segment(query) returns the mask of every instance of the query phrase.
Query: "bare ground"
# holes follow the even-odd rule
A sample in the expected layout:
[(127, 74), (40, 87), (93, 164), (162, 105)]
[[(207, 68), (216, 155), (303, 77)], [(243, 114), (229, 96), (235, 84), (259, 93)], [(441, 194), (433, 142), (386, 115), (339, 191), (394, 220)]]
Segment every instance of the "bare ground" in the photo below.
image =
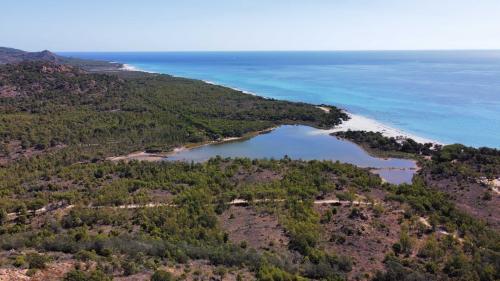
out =
[[(331, 221), (322, 225), (323, 237), (320, 247), (324, 247), (326, 251), (332, 254), (347, 256), (352, 257), (353, 265), (353, 269), (349, 274), (349, 279), (359, 278), (363, 279), (367, 276), (373, 276), (377, 270), (384, 270), (383, 262), (385, 255), (392, 251), (391, 247), (399, 238), (400, 227), (398, 221), (402, 215), (396, 207), (390, 207), (386, 206), (382, 214), (376, 215), (371, 206), (362, 205), (360, 206), (351, 206), (346, 205), (334, 207), (337, 211)], [(333, 207), (326, 205), (315, 205), (316, 210), (322, 215)], [(353, 207), (360, 211), (358, 215), (352, 216)]]
[(247, 243), (248, 247), (258, 249), (265, 249), (279, 251), (286, 250), (289, 242), (288, 238), (285, 234), (283, 227), (279, 224), (277, 215), (258, 212), (249, 206), (232, 206), (220, 216), (219, 220), (222, 227), (229, 235), (229, 240), (236, 244), (244, 242)]

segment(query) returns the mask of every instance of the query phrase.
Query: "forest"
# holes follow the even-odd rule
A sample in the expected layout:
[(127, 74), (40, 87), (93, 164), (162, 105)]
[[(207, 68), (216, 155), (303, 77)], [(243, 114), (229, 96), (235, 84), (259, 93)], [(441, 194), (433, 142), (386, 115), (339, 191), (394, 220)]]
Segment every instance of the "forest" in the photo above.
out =
[(7, 65), (0, 67), (0, 122), (1, 142), (0, 153), (9, 154), (9, 149), (19, 144), (23, 150), (30, 149), (41, 150), (61, 146), (95, 146), (103, 149), (104, 153), (131, 151), (153, 147), (166, 150), (183, 143), (194, 143), (230, 137), (237, 137), (249, 132), (258, 131), (282, 124), (306, 124), (324, 128), (337, 124), (348, 117), (341, 110), (333, 107), (330, 113), (326, 113), (312, 105), (272, 100), (245, 94), (223, 87), (208, 84), (198, 81), (168, 76), (143, 73), (106, 75), (107, 74), (86, 73), (79, 69), (68, 65), (49, 64), (45, 62), (27, 62), (16, 65)]
[[(488, 188), (477, 183), (478, 178), (493, 179), (499, 175), (500, 155), (499, 150), (484, 148), (476, 149), (459, 145), (443, 146), (422, 145), (410, 140), (400, 141), (369, 132), (348, 132), (337, 135), (373, 149), (393, 153), (402, 153), (418, 160), (421, 169), (412, 184), (390, 185), (367, 169), (331, 161), (304, 161), (288, 159), (225, 159), (217, 156), (204, 163), (119, 161), (107, 161), (107, 157), (143, 150), (168, 151), (181, 145), (200, 143), (234, 137), (284, 124), (302, 124), (328, 129), (349, 117), (333, 105), (328, 113), (313, 105), (266, 99), (198, 81), (162, 75), (132, 72), (90, 73), (73, 66), (42, 62), (0, 66), (0, 271), (41, 280), (134, 280), (247, 280), (277, 281), (282, 280), (469, 280), (488, 281), (500, 279), (500, 238), (497, 226), (489, 220), (497, 216), (469, 211), (458, 204), (473, 205), (482, 210), (497, 206), (498, 196)], [(447, 187), (461, 184), (464, 190), (480, 190), (481, 198), (466, 203), (456, 199)], [(491, 199), (484, 198), (483, 192), (490, 192)]]

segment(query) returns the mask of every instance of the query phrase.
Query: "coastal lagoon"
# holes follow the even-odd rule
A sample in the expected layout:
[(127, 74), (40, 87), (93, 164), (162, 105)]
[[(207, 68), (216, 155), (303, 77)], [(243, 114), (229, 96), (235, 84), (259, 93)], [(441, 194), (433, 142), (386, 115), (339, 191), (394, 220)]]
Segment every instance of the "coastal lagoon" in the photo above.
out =
[(484, 146), (500, 148), (500, 51), (377, 51), (339, 52), (142, 52), (120, 53), (60, 53), (66, 55), (83, 58), (115, 61), (128, 64), (142, 70), (204, 80), (228, 86), (271, 98), (312, 103), (336, 105), (352, 113), (366, 117), (411, 134), (444, 143), (461, 143), (477, 147)]
[(179, 151), (167, 157), (166, 161), (185, 161), (202, 162), (216, 156), (227, 157), (269, 158), (280, 159), (287, 155), (290, 159), (313, 160), (330, 160), (353, 164), (360, 167), (371, 168), (385, 180), (395, 184), (410, 182), (416, 170), (416, 164), (413, 160), (389, 158), (384, 159), (371, 156), (359, 146), (351, 142), (329, 135), (327, 131), (299, 125), (286, 125), (250, 138), (221, 143), (209, 144), (194, 148)]
[[(359, 52), (138, 52), (116, 53), (61, 53), (67, 56), (121, 62), (134, 69), (204, 80), (270, 98), (319, 104), (335, 105), (367, 120), (371, 119), (403, 133), (443, 143), (461, 143), (477, 147), (484, 146), (500, 148), (500, 65), (500, 51), (383, 51), (373, 52), (363, 51)], [(180, 152), (167, 159), (174, 161), (178, 160), (199, 162), (218, 155), (225, 157), (280, 158), (286, 155), (294, 159), (313, 160), (332, 160), (371, 168), (385, 179), (393, 183), (410, 182), (415, 170), (415, 163), (409, 160), (395, 159), (382, 159), (371, 156), (356, 144), (321, 133), (312, 128), (301, 126), (283, 126), (270, 133), (241, 141), (208, 145)]]

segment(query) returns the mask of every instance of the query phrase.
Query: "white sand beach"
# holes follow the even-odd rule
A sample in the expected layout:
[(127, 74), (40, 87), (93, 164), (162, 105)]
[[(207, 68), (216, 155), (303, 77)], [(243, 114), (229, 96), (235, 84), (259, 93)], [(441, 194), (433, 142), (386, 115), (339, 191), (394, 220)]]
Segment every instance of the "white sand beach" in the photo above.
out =
[(393, 137), (399, 139), (403, 139), (410, 138), (420, 143), (428, 143), (441, 144), (434, 140), (429, 139), (410, 134), (399, 129), (394, 128), (382, 123), (377, 121), (360, 115), (356, 115), (351, 113), (347, 113), (350, 118), (348, 121), (343, 121), (343, 123), (330, 130), (320, 130), (313, 132), (316, 134), (328, 134), (336, 132), (352, 130), (353, 131), (370, 131), (379, 132), (383, 135), (387, 137)]
[(131, 65), (127, 64), (123, 64), (122, 68), (121, 69), (121, 70), (128, 71), (143, 71)]

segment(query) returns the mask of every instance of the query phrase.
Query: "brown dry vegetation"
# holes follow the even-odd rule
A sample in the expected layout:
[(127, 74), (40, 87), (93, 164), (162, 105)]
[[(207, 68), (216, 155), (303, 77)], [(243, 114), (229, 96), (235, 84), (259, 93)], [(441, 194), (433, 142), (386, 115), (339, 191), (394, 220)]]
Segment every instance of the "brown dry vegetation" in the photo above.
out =
[[(422, 172), (428, 184), (441, 191), (449, 194), (458, 207), (475, 217), (479, 219), (484, 219), (493, 227), (500, 229), (500, 202), (500, 194), (492, 191), (488, 186), (469, 180), (463, 180), (459, 181), (453, 178), (439, 179), (434, 178), (425, 171)], [(491, 196), (488, 200), (484, 197), (487, 192)]]

